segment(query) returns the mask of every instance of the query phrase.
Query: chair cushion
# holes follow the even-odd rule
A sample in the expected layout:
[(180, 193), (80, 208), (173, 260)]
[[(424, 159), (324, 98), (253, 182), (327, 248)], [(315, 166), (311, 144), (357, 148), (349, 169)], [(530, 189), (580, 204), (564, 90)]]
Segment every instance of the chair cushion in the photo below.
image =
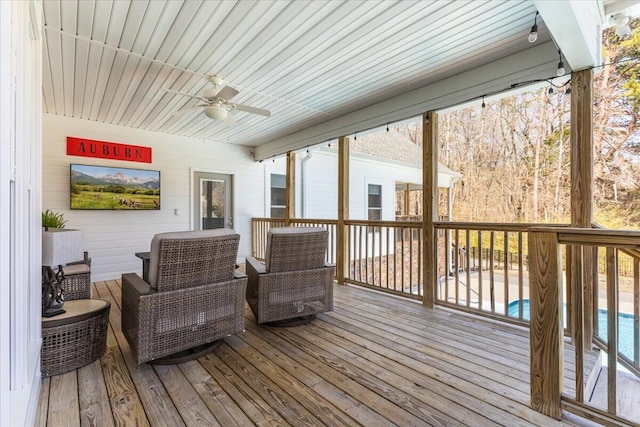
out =
[(64, 274), (67, 275), (73, 275), (90, 273), (90, 267), (86, 264), (71, 264), (73, 265), (68, 265), (64, 267), (63, 268)]
[(328, 241), (328, 233), (326, 229), (319, 227), (280, 227), (269, 230), (267, 237), (266, 260), (265, 264), (268, 272), (279, 272), (320, 268), (324, 266)]
[(200, 285), (220, 281), (231, 280), (233, 277), (239, 241), (239, 235), (232, 229), (214, 229), (208, 230), (161, 233), (154, 236), (151, 243), (149, 266), (149, 284), (160, 291)]

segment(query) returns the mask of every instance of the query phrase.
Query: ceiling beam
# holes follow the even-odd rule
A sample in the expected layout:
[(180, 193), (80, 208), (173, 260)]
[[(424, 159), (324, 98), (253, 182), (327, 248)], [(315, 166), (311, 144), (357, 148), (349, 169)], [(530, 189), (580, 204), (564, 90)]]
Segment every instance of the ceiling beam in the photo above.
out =
[(560, 49), (567, 65), (573, 70), (581, 70), (589, 68), (601, 63), (601, 34), (604, 15), (604, 10), (601, 1), (588, 1), (574, 0), (562, 1), (532, 0), (546, 26)]
[(555, 76), (558, 60), (557, 53), (553, 42), (547, 42), (479, 67), (442, 80), (342, 116), (274, 140), (260, 141), (254, 152), (255, 160), (263, 160), (292, 151), (329, 141), (333, 139), (416, 116), (430, 110), (438, 110), (467, 102), (473, 99), (479, 99), (483, 96), (507, 91), (512, 84), (538, 79), (543, 79)]

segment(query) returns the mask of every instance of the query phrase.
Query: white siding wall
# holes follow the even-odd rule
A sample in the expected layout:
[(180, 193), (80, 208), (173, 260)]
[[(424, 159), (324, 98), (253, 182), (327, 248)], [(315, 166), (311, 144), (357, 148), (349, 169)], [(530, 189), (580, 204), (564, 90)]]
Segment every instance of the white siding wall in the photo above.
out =
[[(307, 218), (330, 219), (337, 219), (338, 207), (338, 201), (337, 197), (338, 187), (338, 162), (337, 155), (332, 152), (325, 152), (321, 150), (311, 150), (311, 156), (305, 166), (305, 182), (301, 185), (299, 185), (298, 200), (302, 197), (302, 192), (304, 192), (304, 205), (305, 215)], [(306, 154), (300, 156), (300, 161), (297, 161), (298, 169), (302, 169), (302, 160)], [(301, 177), (302, 173), (298, 172), (296, 177)], [(302, 202), (298, 202), (297, 205), (302, 206)]]
[[(49, 115), (43, 115), (43, 208), (63, 212), (67, 221), (66, 228), (77, 228), (83, 230), (85, 248), (92, 258), (92, 280), (96, 281), (119, 278), (125, 272), (141, 272), (141, 261), (134, 256), (135, 252), (148, 251), (151, 239), (157, 232), (191, 230), (191, 182), (192, 170), (229, 174), (233, 174), (234, 196), (234, 229), (241, 235), (239, 258), (243, 258), (251, 254), (251, 218), (264, 214), (264, 176), (262, 166), (252, 160), (249, 155), (250, 148), (169, 135), (113, 125)], [(69, 177), (69, 163), (161, 170), (161, 211), (106, 211), (70, 210)], [(100, 159), (66, 155), (66, 136), (152, 147), (153, 164)]]
[(0, 269), (0, 369), (0, 426), (20, 426), (33, 424), (40, 385), (41, 303), (41, 271), (40, 267), (41, 249), (40, 216), (40, 168), (42, 60), (42, 12), (40, 2), (0, 1)]
[[(419, 168), (351, 155), (349, 168), (350, 176), (349, 213), (350, 219), (367, 219), (367, 188), (368, 184), (382, 185), (382, 220), (395, 220), (395, 181), (422, 183), (422, 172)], [(304, 185), (304, 193), (305, 217), (315, 219), (337, 219), (337, 213), (338, 168), (337, 154), (333, 151), (317, 149), (311, 151), (311, 157), (306, 164), (305, 181), (301, 183), (302, 175), (301, 170), (302, 160), (306, 155), (305, 151), (296, 156), (296, 215), (301, 217), (301, 189)], [(268, 217), (270, 197), (268, 180), (271, 173), (286, 174), (286, 163), (282, 157), (273, 161), (264, 162), (266, 181), (265, 189), (265, 212)]]

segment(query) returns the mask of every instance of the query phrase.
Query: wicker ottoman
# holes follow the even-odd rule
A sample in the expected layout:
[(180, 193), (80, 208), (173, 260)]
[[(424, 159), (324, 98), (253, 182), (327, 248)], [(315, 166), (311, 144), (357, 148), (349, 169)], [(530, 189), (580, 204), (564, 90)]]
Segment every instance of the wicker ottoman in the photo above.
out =
[(99, 299), (80, 299), (66, 302), (63, 307), (67, 312), (54, 317), (42, 319), (42, 337), (41, 364), (42, 376), (46, 377), (63, 373), (76, 369), (92, 362), (102, 356), (105, 352), (110, 306), (110, 302)]

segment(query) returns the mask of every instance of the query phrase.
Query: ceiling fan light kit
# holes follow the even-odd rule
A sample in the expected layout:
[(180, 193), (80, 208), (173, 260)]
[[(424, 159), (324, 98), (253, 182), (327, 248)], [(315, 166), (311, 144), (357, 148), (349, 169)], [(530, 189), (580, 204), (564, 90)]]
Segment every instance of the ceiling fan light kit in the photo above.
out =
[(204, 111), (206, 116), (212, 119), (221, 121), (227, 119), (228, 111), (224, 109), (220, 103), (213, 103), (210, 105), (205, 107)]

